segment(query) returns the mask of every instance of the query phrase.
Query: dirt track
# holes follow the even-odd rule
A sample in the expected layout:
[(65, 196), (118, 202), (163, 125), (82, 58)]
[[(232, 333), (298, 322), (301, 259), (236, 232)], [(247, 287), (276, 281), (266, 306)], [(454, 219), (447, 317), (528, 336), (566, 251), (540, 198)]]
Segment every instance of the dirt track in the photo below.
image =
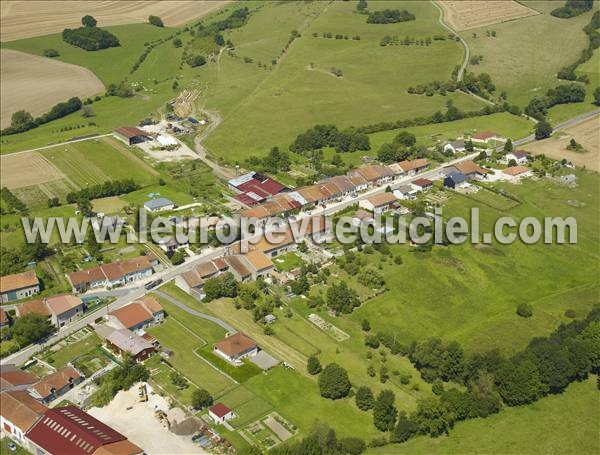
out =
[(454, 0), (445, 0), (435, 2), (443, 8), (444, 16), (444, 21), (455, 30), (460, 31), (486, 26), (539, 14), (538, 12), (515, 1), (511, 0), (462, 0), (458, 1)]
[[(600, 117), (593, 117), (585, 122), (565, 130), (563, 135), (528, 144), (522, 148), (534, 154), (544, 154), (549, 157), (556, 159), (566, 158), (578, 166), (600, 172)], [(587, 153), (579, 153), (566, 150), (567, 145), (572, 137), (587, 150)]]
[(55, 60), (3, 48), (0, 52), (0, 76), (2, 81), (0, 98), (1, 106), (0, 124), (2, 128), (9, 126), (12, 113), (24, 109), (36, 116), (46, 112), (57, 103), (65, 101), (72, 96), (87, 97), (103, 91), (105, 86), (92, 72), (85, 68)]
[(83, 15), (92, 14), (98, 21), (99, 26), (118, 25), (132, 23), (146, 22), (149, 15), (156, 15), (162, 18), (166, 26), (177, 26), (207, 14), (218, 9), (228, 2), (219, 0), (210, 1), (48, 1), (30, 0), (26, 1), (2, 0), (1, 4), (0, 38), (3, 42), (60, 32), (67, 27), (76, 27), (81, 25), (80, 20)]

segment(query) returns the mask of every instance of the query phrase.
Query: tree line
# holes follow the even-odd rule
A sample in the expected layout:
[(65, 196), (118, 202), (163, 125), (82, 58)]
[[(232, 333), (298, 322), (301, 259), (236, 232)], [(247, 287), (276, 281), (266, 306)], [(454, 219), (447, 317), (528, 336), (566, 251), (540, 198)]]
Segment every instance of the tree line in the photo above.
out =
[(590, 60), (593, 56), (593, 51), (599, 47), (600, 47), (600, 34), (598, 30), (600, 27), (600, 11), (596, 11), (593, 15), (590, 21), (583, 29), (588, 37), (589, 43), (587, 48), (582, 51), (578, 60), (572, 64), (563, 68), (558, 72), (557, 76), (559, 79), (572, 80), (576, 80), (587, 83), (590, 79), (585, 75), (578, 76), (574, 73), (578, 66)]
[(67, 28), (63, 30), (62, 35), (63, 40), (69, 44), (79, 47), (87, 51), (95, 51), (107, 48), (120, 46), (119, 39), (113, 34), (96, 26), (97, 22), (92, 16), (87, 15), (82, 18), (82, 27), (75, 29), (71, 29)]
[(334, 125), (317, 125), (303, 133), (297, 136), (293, 143), (289, 146), (289, 150), (296, 153), (302, 154), (312, 150), (321, 149), (325, 147), (334, 147), (337, 152), (352, 152), (360, 150), (363, 151), (370, 150), (370, 146), (369, 137), (364, 133), (352, 128), (341, 131)]
[(9, 210), (16, 213), (19, 212), (27, 212), (27, 206), (19, 199), (6, 187), (2, 187), (0, 191), (0, 198), (4, 201), (6, 205)]
[(541, 121), (545, 119), (548, 109), (559, 104), (563, 104), (583, 102), (585, 100), (586, 90), (584, 86), (576, 83), (570, 83), (557, 86), (554, 88), (549, 89), (543, 97), (534, 96), (524, 110), (524, 112), (528, 115)]
[(34, 119), (30, 113), (24, 110), (18, 111), (12, 114), (10, 127), (5, 128), (0, 134), (5, 135), (9, 135), (24, 132), (56, 119), (64, 117), (82, 108), (82, 101), (77, 97), (71, 97), (68, 101), (59, 103), (54, 106), (46, 113)]
[(367, 23), (374, 24), (385, 24), (396, 23), (415, 20), (415, 15), (406, 10), (394, 10), (387, 9), (380, 11), (374, 11), (369, 13), (367, 19)]
[(584, 13), (591, 10), (593, 6), (593, 0), (567, 0), (564, 6), (555, 9), (551, 11), (550, 15), (560, 18), (570, 18), (575, 17)]
[(68, 193), (66, 199), (68, 203), (75, 203), (83, 199), (88, 200), (120, 195), (129, 193), (139, 189), (141, 187), (131, 179), (122, 179), (124, 180), (107, 181), (101, 184), (94, 185), (77, 191)]

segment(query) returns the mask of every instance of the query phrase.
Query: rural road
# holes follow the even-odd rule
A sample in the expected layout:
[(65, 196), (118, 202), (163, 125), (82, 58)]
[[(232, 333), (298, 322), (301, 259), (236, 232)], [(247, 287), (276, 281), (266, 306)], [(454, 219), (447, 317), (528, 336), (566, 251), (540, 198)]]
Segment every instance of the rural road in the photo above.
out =
[(104, 137), (112, 136), (112, 133), (105, 133), (107, 134), (96, 135), (92, 136), (59, 143), (49, 145), (22, 151), (11, 153), (2, 154), (2, 157), (7, 156), (12, 156), (43, 150), (71, 144), (79, 142), (87, 141)]
[(230, 169), (221, 166), (208, 158), (208, 152), (202, 143), (219, 125), (222, 120), (221, 116), (216, 112), (205, 110), (201, 111), (210, 118), (209, 124), (207, 128), (195, 137), (194, 141), (195, 147), (195, 151), (200, 160), (210, 167), (217, 176), (218, 177), (223, 180), (228, 180), (235, 177), (235, 173)]
[[(47, 345), (54, 344), (102, 316), (111, 310), (117, 309), (142, 296), (147, 292), (142, 283), (135, 283), (129, 286), (109, 291), (90, 292), (89, 295), (118, 297), (116, 301), (111, 303), (105, 310), (102, 309), (86, 316), (70, 325), (64, 327), (43, 343), (29, 346), (0, 360), (1, 365), (9, 363), (22, 364), (31, 356), (40, 351)], [(223, 247), (213, 249), (189, 259), (181, 265), (172, 267), (153, 275), (149, 281), (161, 278), (166, 283), (177, 275), (191, 268), (199, 263), (214, 259), (227, 253), (227, 248)], [(355, 198), (347, 198), (346, 200), (313, 210), (310, 216), (327, 215), (337, 212), (361, 200), (385, 191), (385, 185), (363, 193)], [(568, 128), (588, 120), (596, 115), (600, 114), (600, 108), (591, 112), (580, 115), (557, 125), (554, 129), (556, 131)], [(479, 154), (475, 153), (453, 160), (419, 175), (423, 178), (433, 178), (438, 175), (442, 168), (461, 161), (472, 159)], [(391, 187), (395, 188), (416, 178), (412, 176), (397, 180)], [(533, 135), (513, 141), (514, 145), (521, 145), (534, 139)], [(208, 316), (190, 309), (184, 305), (173, 302), (181, 308), (200, 317)], [(302, 214), (297, 217), (298, 222), (308, 214)], [(157, 288), (153, 292), (160, 292)], [(217, 322), (220, 326), (224, 326)]]
[(445, 28), (458, 38), (462, 44), (465, 50), (465, 54), (463, 62), (461, 65), (457, 74), (457, 81), (461, 81), (469, 61), (470, 55), (470, 49), (466, 41), (453, 29), (443, 21), (443, 17), (444, 13), (442, 8), (433, 0), (431, 2), (438, 10), (440, 14), (438, 20), (439, 24)]

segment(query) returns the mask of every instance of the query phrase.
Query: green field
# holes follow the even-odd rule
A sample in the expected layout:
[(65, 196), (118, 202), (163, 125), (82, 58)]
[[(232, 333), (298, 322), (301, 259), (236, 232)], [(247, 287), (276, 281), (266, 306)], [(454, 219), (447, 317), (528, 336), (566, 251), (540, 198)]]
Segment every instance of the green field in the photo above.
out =
[[(462, 216), (468, 219), (470, 207), (480, 207), (481, 232), (492, 232), (493, 223), (501, 216), (511, 215), (518, 220), (531, 215), (539, 219), (545, 216), (574, 216), (578, 223), (578, 243), (570, 245), (547, 245), (540, 243), (529, 245), (519, 242), (508, 245), (453, 245), (449, 247), (435, 247), (431, 253), (413, 253), (407, 245), (392, 246), (393, 253), (403, 256), (402, 266), (384, 265), (383, 270), (389, 290), (365, 304), (350, 317), (358, 322), (368, 318), (376, 331), (381, 329), (395, 334), (403, 343), (435, 336), (448, 340), (457, 340), (469, 350), (481, 351), (496, 348), (508, 353), (522, 349), (532, 337), (546, 335), (562, 322), (569, 321), (564, 315), (565, 310), (572, 309), (582, 318), (598, 300), (599, 282), (598, 224), (600, 219), (597, 201), (594, 195), (598, 193), (600, 181), (595, 173), (579, 173), (578, 188), (570, 189), (547, 180), (519, 185), (506, 184), (498, 185), (521, 200), (522, 204), (508, 210), (505, 196), (486, 194), (485, 205), (459, 195), (450, 199), (444, 207), (444, 217)], [(533, 305), (534, 316), (526, 319), (515, 315), (516, 306), (524, 301)], [(575, 207), (568, 201), (580, 201), (582, 206)]]
[[(252, 155), (264, 155), (273, 145), (286, 149), (296, 135), (317, 123), (334, 123), (340, 127), (358, 126), (376, 122), (427, 115), (444, 108), (448, 99), (452, 99), (460, 109), (471, 110), (482, 108), (482, 103), (464, 94), (455, 94), (444, 97), (422, 97), (406, 94), (406, 88), (432, 78), (432, 74), (449, 79), (454, 66), (460, 62), (463, 51), (459, 44), (452, 40), (435, 41), (429, 46), (379, 46), (380, 39), (386, 35), (403, 37), (407, 35), (424, 38), (447, 33), (438, 23), (438, 10), (428, 2), (411, 2), (407, 4), (374, 1), (369, 3), (369, 8), (380, 9), (404, 6), (416, 15), (416, 21), (385, 25), (367, 24), (365, 16), (354, 13), (355, 2), (271, 3), (251, 16), (248, 25), (231, 33), (231, 40), (237, 44), (236, 57), (222, 54), (218, 84), (208, 84), (205, 106), (220, 110), (225, 120), (206, 142), (212, 154), (228, 161), (242, 160)], [(244, 69), (243, 56), (268, 64), (278, 57), (275, 39), (287, 37), (293, 27), (303, 35), (294, 41), (275, 66), (262, 71), (265, 76), (255, 75), (254, 68), (247, 79), (240, 80), (240, 72)], [(321, 36), (325, 32), (360, 36), (360, 40), (326, 39)], [(341, 69), (344, 77), (336, 77), (329, 73), (332, 67)], [(265, 22), (273, 36), (263, 40)], [(235, 95), (235, 110), (230, 108)], [(296, 20), (291, 24), (291, 14)]]
[(371, 449), (366, 453), (373, 454), (454, 454), (564, 454), (592, 454), (600, 452), (600, 440), (598, 436), (598, 424), (600, 420), (599, 393), (595, 384), (597, 378), (593, 376), (585, 382), (571, 384), (567, 390), (560, 395), (549, 396), (531, 405), (506, 409), (497, 414), (484, 419), (476, 419), (458, 423), (448, 436), (436, 438), (419, 437), (400, 445), (391, 445), (376, 449)]
[[(468, 71), (478, 73), (486, 73), (490, 74), (499, 94), (503, 89), (507, 92), (509, 102), (524, 107), (532, 97), (543, 95), (550, 88), (564, 82), (559, 81), (555, 75), (563, 67), (572, 63), (579, 57), (580, 53), (588, 44), (588, 39), (582, 29), (590, 20), (592, 11), (570, 19), (562, 19), (551, 16), (549, 12), (557, 6), (555, 1), (525, 1), (524, 4), (542, 13), (538, 15), (466, 31), (459, 33), (467, 42), (471, 50), (471, 55), (482, 55), (484, 60), (478, 65), (469, 65)], [(486, 31), (495, 30), (497, 37), (486, 37)]]

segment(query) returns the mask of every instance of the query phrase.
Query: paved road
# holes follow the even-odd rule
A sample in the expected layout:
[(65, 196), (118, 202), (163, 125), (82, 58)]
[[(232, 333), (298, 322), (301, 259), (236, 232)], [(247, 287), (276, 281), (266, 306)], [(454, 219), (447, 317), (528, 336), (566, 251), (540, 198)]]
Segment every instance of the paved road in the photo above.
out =
[(228, 332), (233, 333), (238, 331), (224, 321), (216, 317), (195, 310), (189, 307), (180, 301), (165, 293), (161, 291), (157, 290), (155, 294), (163, 298), (186, 312), (190, 314), (210, 321), (220, 326)]
[(457, 37), (462, 44), (465, 50), (464, 60), (457, 74), (457, 81), (461, 81), (469, 61), (470, 55), (470, 49), (466, 41), (453, 29), (443, 21), (443, 11), (441, 7), (433, 0), (431, 2), (438, 10), (440, 14), (438, 20), (439, 24), (446, 29), (452, 34)]
[[(106, 308), (85, 316), (71, 325), (64, 327), (44, 343), (30, 346), (1, 360), (0, 364), (14, 363), (19, 364), (24, 363), (29, 357), (43, 349), (47, 345), (53, 344), (82, 328), (108, 312), (121, 307), (142, 296), (147, 292), (143, 286), (143, 282), (137, 282), (128, 286), (110, 291), (95, 291), (87, 294), (104, 297), (108, 296), (117, 297), (116, 301), (112, 303)], [(162, 278), (165, 283), (172, 279), (177, 275), (200, 263), (225, 255), (228, 250), (224, 247), (208, 250), (204, 253), (189, 259), (184, 263), (178, 266), (172, 267), (155, 274), (146, 281), (150, 281)], [(357, 198), (348, 198), (340, 202), (329, 204), (325, 208), (321, 207), (312, 211), (310, 216), (333, 214), (361, 200), (385, 191), (385, 185), (360, 194)], [(600, 108), (594, 111), (580, 115), (557, 125), (554, 130), (562, 130), (583, 122), (596, 115), (600, 114)], [(454, 160), (420, 174), (419, 177), (434, 179), (444, 167), (465, 160), (472, 159), (479, 154), (475, 153)], [(407, 183), (416, 177), (405, 177), (398, 180), (391, 185), (393, 189)], [(518, 145), (534, 140), (533, 134), (524, 138), (514, 141), (513, 144)], [(309, 214), (301, 214), (296, 218), (300, 220)], [(160, 292), (156, 288), (154, 292)], [(227, 330), (233, 330), (230, 326)]]

